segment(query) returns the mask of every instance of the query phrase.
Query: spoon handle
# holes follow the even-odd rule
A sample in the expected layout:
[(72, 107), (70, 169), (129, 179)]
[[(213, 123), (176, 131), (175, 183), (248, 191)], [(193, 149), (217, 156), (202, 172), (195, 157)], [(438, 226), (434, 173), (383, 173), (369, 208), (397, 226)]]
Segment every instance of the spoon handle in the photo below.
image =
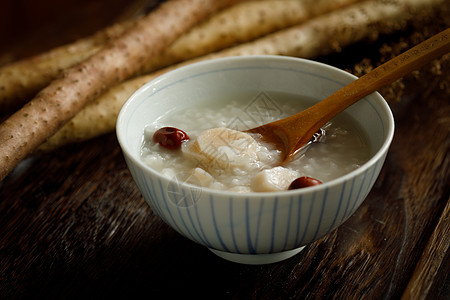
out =
[(316, 120), (318, 128), (322, 127), (327, 121), (354, 103), (382, 87), (390, 84), (407, 74), (421, 67), (434, 59), (438, 58), (445, 54), (450, 52), (450, 28), (449, 28), (410, 49), (389, 61), (381, 65), (370, 72), (344, 87), (325, 99), (310, 108), (310, 113), (317, 116), (327, 110), (327, 115), (321, 116), (319, 120)]
[(315, 132), (335, 116), (356, 102), (384, 86), (388, 85), (407, 74), (419, 68), (432, 60), (440, 57), (445, 54), (450, 52), (450, 27), (427, 40), (419, 44), (380, 66), (363, 76), (347, 85), (323, 100), (305, 110), (285, 118), (248, 130), (247, 132), (260, 134), (263, 140), (273, 144), (283, 152), (282, 165), (290, 160), (302, 146), (306, 145)]
[(248, 131), (255, 133), (265, 132), (261, 135), (269, 141), (276, 144), (278, 149), (284, 149), (284, 157), (282, 164), (290, 160), (302, 146), (306, 145), (315, 132), (335, 116), (359, 100), (411, 72), (419, 68), (429, 62), (449, 52), (450, 52), (450, 28), (449, 28), (410, 49), (389, 61), (381, 65), (365, 75), (347, 85), (323, 100), (303, 111), (288, 117), (256, 128)]

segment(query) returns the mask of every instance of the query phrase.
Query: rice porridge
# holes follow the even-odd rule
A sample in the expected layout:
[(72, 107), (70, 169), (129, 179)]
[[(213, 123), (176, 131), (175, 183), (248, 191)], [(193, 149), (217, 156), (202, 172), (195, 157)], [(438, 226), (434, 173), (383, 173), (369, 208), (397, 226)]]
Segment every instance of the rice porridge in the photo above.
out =
[[(367, 138), (354, 120), (344, 112), (340, 114), (323, 127), (320, 135), (316, 136), (316, 141), (311, 143), (292, 160), (283, 166), (276, 165), (280, 158), (280, 153), (269, 145), (261, 143), (256, 136), (241, 132), (296, 113), (308, 107), (313, 103), (311, 99), (298, 100), (298, 96), (278, 93), (270, 94), (263, 94), (245, 101), (227, 100), (215, 105), (177, 109), (170, 111), (145, 128), (141, 152), (142, 159), (148, 166), (170, 178), (208, 188), (241, 192), (265, 192), (278, 191), (301, 187), (306, 179), (306, 186), (329, 181), (352, 171), (368, 160), (370, 155), (370, 149)], [(178, 144), (169, 148), (161, 146), (155, 138), (162, 128), (171, 127), (164, 132), (173, 135), (177, 134)]]

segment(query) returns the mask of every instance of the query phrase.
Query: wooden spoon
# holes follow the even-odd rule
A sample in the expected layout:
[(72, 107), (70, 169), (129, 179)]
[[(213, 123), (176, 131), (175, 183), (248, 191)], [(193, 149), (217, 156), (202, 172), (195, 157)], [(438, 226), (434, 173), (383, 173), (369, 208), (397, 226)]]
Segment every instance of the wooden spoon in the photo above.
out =
[(298, 113), (283, 119), (276, 121), (245, 131), (249, 133), (255, 133), (261, 136), (262, 141), (273, 144), (276, 148), (282, 152), (282, 160), (281, 164), (288, 162), (302, 147), (306, 145), (313, 135), (316, 132), (331, 119), (351, 105), (380, 88), (389, 84), (424, 65), (432, 60), (440, 57), (450, 51), (450, 27), (440, 33), (421, 43), (389, 61), (376, 68), (370, 72), (344, 87), (328, 97), (307, 109)]

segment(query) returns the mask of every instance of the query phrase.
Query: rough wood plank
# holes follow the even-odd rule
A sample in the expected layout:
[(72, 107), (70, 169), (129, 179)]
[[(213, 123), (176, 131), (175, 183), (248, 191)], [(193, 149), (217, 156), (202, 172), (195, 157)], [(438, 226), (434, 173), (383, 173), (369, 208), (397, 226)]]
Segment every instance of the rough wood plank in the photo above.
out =
[(450, 229), (450, 199), (449, 199), (436, 227), (427, 244), (420, 259), (408, 284), (402, 296), (402, 299), (427, 299), (430, 294), (433, 294), (432, 288), (441, 289), (445, 287), (444, 284), (438, 285), (436, 281), (444, 283), (448, 274), (450, 263), (449, 265)]

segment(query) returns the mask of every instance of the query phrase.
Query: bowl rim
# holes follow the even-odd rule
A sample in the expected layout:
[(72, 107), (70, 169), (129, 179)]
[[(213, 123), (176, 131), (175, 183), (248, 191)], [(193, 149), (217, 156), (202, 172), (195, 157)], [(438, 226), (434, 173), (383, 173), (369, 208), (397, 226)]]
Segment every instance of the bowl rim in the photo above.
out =
[[(138, 157), (138, 153), (133, 153), (128, 145), (124, 131), (122, 128), (123, 121), (132, 103), (139, 100), (140, 96), (158, 82), (165, 80), (169, 77), (179, 73), (200, 68), (207, 65), (246, 60), (263, 60), (282, 61), (303, 64), (331, 70), (340, 76), (355, 80), (359, 78), (348, 72), (333, 66), (320, 62), (309, 59), (288, 56), (274, 55), (251, 55), (247, 56), (234, 56), (217, 58), (196, 62), (171, 70), (152, 79), (140, 87), (129, 97), (120, 110), (116, 123), (116, 135), (120, 146), (124, 154), (142, 169), (155, 175), (162, 180), (171, 180), (147, 165)], [(271, 197), (283, 195), (290, 196), (298, 194), (312, 193), (332, 187), (341, 185), (346, 181), (363, 173), (378, 161), (387, 153), (394, 136), (395, 124), (393, 114), (387, 102), (379, 92), (375, 92), (365, 97), (373, 96), (379, 104), (382, 112), (386, 115), (388, 122), (386, 127), (386, 136), (380, 148), (373, 154), (369, 160), (356, 169), (344, 175), (319, 185), (299, 189), (271, 192), (241, 192), (220, 190), (199, 186), (184, 182), (180, 183), (187, 188), (195, 188), (205, 190), (210, 194), (217, 195), (237, 196), (250, 198), (257, 197)]]

